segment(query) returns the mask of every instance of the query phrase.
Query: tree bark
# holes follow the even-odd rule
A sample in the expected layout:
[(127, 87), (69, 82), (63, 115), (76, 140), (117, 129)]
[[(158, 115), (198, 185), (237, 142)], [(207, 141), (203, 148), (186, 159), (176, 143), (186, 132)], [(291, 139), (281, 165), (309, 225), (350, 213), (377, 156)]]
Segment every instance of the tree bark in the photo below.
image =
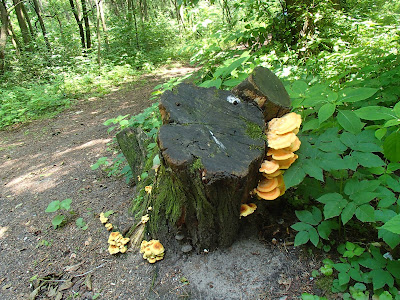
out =
[(18, 23), (20, 28), (25, 47), (27, 50), (32, 51), (31, 38), (27, 24), (23, 11), (23, 2), (22, 2), (18, 0), (13, 0), (13, 3), (15, 7), (14, 9), (17, 16)]
[(41, 12), (39, 4), (37, 0), (33, 0), (34, 8), (37, 15), (38, 19), (42, 32), (45, 43), (48, 51), (51, 56), (51, 46), (48, 38), (46, 28), (43, 19), (41, 15)]
[(21, 6), (22, 10), (24, 16), (29, 29), (29, 31), (33, 39), (34, 39), (36, 34), (34, 29), (31, 23), (29, 15), (24, 4)]
[(85, 40), (85, 35), (82, 22), (82, 19), (80, 19), (77, 8), (75, 7), (74, 0), (69, 0), (72, 11), (78, 26), (81, 39), (81, 43), (82, 49), (85, 49), (86, 45)]
[(4, 2), (0, 2), (0, 15), (1, 19), (0, 36), (0, 74), (3, 74), (5, 70), (5, 50), (7, 41), (8, 31), (8, 16), (6, 8), (3, 3)]
[(96, 8), (96, 13), (97, 11), (96, 18), (96, 24), (97, 42), (97, 60), (99, 67), (100, 70), (101, 66), (101, 43), (100, 24), (100, 11), (99, 2), (101, 2), (101, 0), (95, 0)]
[(83, 17), (84, 22), (85, 26), (86, 40), (86, 48), (89, 49), (91, 48), (91, 41), (90, 30), (90, 26), (89, 22), (88, 13), (86, 5), (86, 0), (81, 0)]
[(105, 19), (103, 5), (103, 1), (101, 0), (95, 0), (98, 1), (98, 2), (100, 17), (102, 25), (104, 36), (104, 40), (106, 45), (107, 51), (109, 47), (108, 32)]
[(279, 78), (267, 68), (260, 67), (256, 67), (247, 79), (231, 90), (233, 93), (240, 98), (246, 101), (255, 101), (263, 112), (265, 122), (269, 121), (273, 118), (282, 116), (290, 111), (290, 104), (291, 106), (290, 98), (285, 88)]
[(240, 205), (248, 200), (250, 191), (255, 187), (259, 174), (258, 170), (265, 151), (265, 143), (263, 137), (265, 126), (262, 113), (255, 104), (239, 100), (229, 91), (201, 88), (186, 84), (181, 84), (172, 91), (168, 91), (163, 94), (160, 104), (160, 110), (163, 120), (158, 137), (161, 161), (157, 182), (153, 187), (151, 204), (153, 212), (150, 218), (150, 230), (153, 236), (167, 235), (178, 231), (185, 232), (193, 247), (199, 250), (230, 246), (238, 235), (239, 223)]

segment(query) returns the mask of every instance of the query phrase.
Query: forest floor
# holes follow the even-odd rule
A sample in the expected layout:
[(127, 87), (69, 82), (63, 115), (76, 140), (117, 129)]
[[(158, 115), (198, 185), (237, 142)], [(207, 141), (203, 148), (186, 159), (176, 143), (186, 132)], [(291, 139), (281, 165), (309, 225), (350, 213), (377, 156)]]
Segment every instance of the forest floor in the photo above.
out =
[[(115, 256), (109, 255), (107, 240), (109, 234), (98, 218), (100, 212), (114, 210), (109, 220), (121, 228), (129, 228), (135, 221), (129, 210), (135, 194), (134, 187), (127, 185), (123, 178), (108, 177), (99, 169), (93, 171), (90, 167), (100, 157), (108, 155), (107, 145), (112, 139), (103, 123), (107, 119), (126, 114), (137, 114), (150, 105), (149, 99), (153, 87), (173, 77), (182, 76), (192, 69), (180, 66), (150, 75), (143, 75), (137, 80), (125, 84), (106, 96), (81, 100), (74, 106), (51, 119), (35, 121), (0, 133), (0, 299), (234, 299), (300, 299), (301, 292), (312, 292), (313, 284), (310, 271), (319, 267), (316, 261), (293, 247), (293, 234), (287, 234), (291, 220), (281, 220), (270, 227), (277, 238), (276, 243), (253, 230), (245, 227), (236, 241), (230, 248), (202, 254), (171, 253), (166, 249), (165, 259), (154, 264), (148, 264), (136, 250)], [(56, 213), (44, 213), (49, 202), (71, 198), (73, 214), (68, 213), (66, 225), (54, 230), (50, 221)], [(76, 227), (76, 218), (83, 218), (88, 225), (86, 230)]]

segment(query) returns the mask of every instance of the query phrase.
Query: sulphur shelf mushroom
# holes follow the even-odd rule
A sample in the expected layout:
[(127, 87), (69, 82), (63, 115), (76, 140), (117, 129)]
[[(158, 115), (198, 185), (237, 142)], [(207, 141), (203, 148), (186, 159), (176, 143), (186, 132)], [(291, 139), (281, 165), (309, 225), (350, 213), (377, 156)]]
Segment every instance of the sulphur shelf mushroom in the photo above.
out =
[(241, 204), (240, 213), (240, 218), (243, 217), (245, 217), (251, 214), (255, 211), (257, 207), (256, 204), (252, 203), (248, 203), (250, 204)]
[(106, 224), (108, 222), (108, 218), (106, 217), (105, 216), (103, 212), (101, 213), (100, 214), (99, 218), (101, 222), (101, 223)]

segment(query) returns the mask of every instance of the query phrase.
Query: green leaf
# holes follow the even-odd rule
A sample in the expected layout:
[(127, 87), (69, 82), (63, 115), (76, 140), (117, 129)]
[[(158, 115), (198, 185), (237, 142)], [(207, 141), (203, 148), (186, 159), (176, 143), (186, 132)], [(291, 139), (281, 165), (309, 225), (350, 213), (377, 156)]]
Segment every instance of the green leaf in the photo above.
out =
[(303, 132), (316, 129), (320, 127), (319, 122), (319, 120), (317, 119), (312, 119), (307, 121), (303, 124), (302, 129)]
[(374, 167), (378, 167), (383, 166), (386, 164), (385, 163), (379, 156), (372, 153), (367, 153), (356, 151), (355, 151), (350, 155), (355, 158), (358, 163), (362, 166), (369, 168)]
[(382, 140), (382, 138), (386, 135), (387, 129), (388, 128), (381, 128), (377, 130), (376, 129), (375, 135), (378, 140)]
[(110, 215), (114, 213), (114, 211), (113, 210), (109, 210), (105, 212), (104, 215), (106, 218), (110, 216)]
[(358, 206), (363, 204), (368, 203), (375, 198), (376, 198), (377, 194), (377, 193), (366, 191), (362, 191), (351, 195), (350, 198), (350, 199), (354, 201)]
[(313, 215), (310, 211), (304, 210), (300, 211), (295, 211), (295, 213), (298, 219), (303, 222), (306, 223), (313, 225), (317, 225), (321, 220), (315, 220)]
[(291, 228), (297, 231), (307, 231), (311, 228), (313, 227), (309, 224), (301, 222), (298, 222), (296, 223), (292, 225), (291, 224)]
[(317, 229), (319, 234), (321, 238), (328, 240), (329, 240), (329, 236), (332, 230), (334, 229), (338, 229), (339, 226), (338, 225), (336, 221), (330, 220), (324, 220), (318, 225)]
[(294, 243), (294, 246), (298, 246), (304, 244), (306, 244), (309, 240), (310, 239), (309, 232), (307, 231), (301, 231), (296, 234), (296, 235)]
[(303, 81), (295, 81), (288, 89), (289, 96), (295, 98), (299, 97), (304, 94), (308, 87), (307, 83)]
[(324, 213), (325, 219), (328, 219), (334, 217), (339, 216), (343, 209), (347, 204), (348, 203), (346, 199), (342, 198), (342, 199), (337, 201), (333, 201), (328, 203), (324, 206)]
[(339, 284), (342, 285), (347, 284), (350, 280), (350, 276), (349, 274), (344, 272), (340, 272), (338, 275)]
[(84, 218), (78, 218), (76, 221), (76, 223), (77, 227), (83, 229), (81, 230), (85, 230), (89, 227), (88, 226), (84, 220), (82, 219)]
[(392, 162), (399, 162), (400, 160), (400, 132), (393, 132), (386, 138), (383, 145), (384, 153), (385, 157), (391, 161)]
[(359, 206), (356, 210), (355, 214), (358, 219), (363, 222), (374, 222), (375, 220), (374, 208), (372, 206), (368, 204), (364, 204), (364, 205)]
[(52, 224), (55, 230), (61, 223), (62, 223), (65, 218), (63, 215), (59, 215), (55, 216), (52, 220)]
[(343, 210), (341, 214), (341, 217), (343, 225), (345, 225), (353, 216), (355, 213), (357, 205), (353, 202), (349, 202)]
[(391, 261), (389, 260), (386, 267), (388, 271), (392, 274), (392, 276), (398, 279), (400, 279), (400, 262), (399, 260), (395, 260)]
[(45, 211), (46, 212), (54, 212), (60, 209), (60, 201), (58, 200), (54, 201), (53, 201), (50, 203), (49, 204)]
[(367, 99), (375, 94), (379, 89), (363, 87), (359, 88), (355, 88), (351, 87), (350, 88), (346, 88), (340, 91), (339, 94), (339, 101), (344, 102), (350, 103), (351, 102), (355, 102)]
[(317, 201), (321, 203), (326, 204), (333, 202), (338, 202), (342, 200), (343, 198), (343, 196), (341, 194), (337, 193), (328, 193), (318, 198)]
[(400, 244), (400, 235), (389, 231), (384, 229), (378, 229), (378, 237), (382, 239), (385, 243), (389, 245), (391, 249), (393, 249)]
[(72, 204), (72, 199), (69, 198), (64, 200), (60, 203), (60, 208), (68, 211), (70, 208), (71, 202)]
[(350, 132), (355, 134), (360, 132), (364, 125), (363, 124), (360, 119), (353, 111), (347, 110), (339, 110), (337, 115), (337, 119), (340, 125), (346, 130)]
[(301, 164), (293, 164), (284, 174), (284, 181), (287, 189), (296, 185), (297, 185), (302, 182), (306, 175), (306, 174), (301, 167)]
[(317, 230), (313, 227), (309, 229), (309, 238), (313, 245), (316, 246), (318, 245), (319, 240), (319, 236)]
[(319, 109), (318, 114), (319, 123), (321, 124), (322, 123), (332, 116), (335, 111), (336, 107), (336, 105), (332, 103), (326, 103)]
[(400, 118), (400, 101), (398, 102), (397, 102), (393, 109), (393, 110), (396, 115), (396, 116)]
[(399, 214), (392, 218), (388, 221), (382, 226), (379, 228), (388, 230), (388, 231), (396, 234), (400, 234), (400, 214)]
[(367, 106), (356, 110), (355, 113), (359, 118), (367, 120), (388, 120), (392, 119), (396, 117), (392, 109), (386, 107), (380, 106)]
[(393, 287), (394, 281), (393, 277), (392, 276), (389, 272), (382, 269), (373, 269), (369, 274), (369, 275), (372, 279), (373, 286), (374, 290), (376, 290), (382, 288), (386, 285), (389, 287)]

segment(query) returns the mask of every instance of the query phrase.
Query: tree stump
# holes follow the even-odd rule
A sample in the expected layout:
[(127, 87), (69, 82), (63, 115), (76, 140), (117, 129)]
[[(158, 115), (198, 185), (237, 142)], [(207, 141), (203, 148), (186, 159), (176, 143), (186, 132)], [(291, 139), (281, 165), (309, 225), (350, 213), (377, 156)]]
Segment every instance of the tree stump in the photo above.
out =
[(264, 118), (267, 123), (269, 121), (273, 118), (280, 117), (289, 112), (291, 103), (289, 95), (278, 77), (268, 69), (263, 67), (256, 67), (247, 79), (231, 90), (238, 97), (246, 101), (255, 101), (263, 112)]
[(260, 164), (264, 156), (265, 148), (264, 132), (265, 124), (261, 110), (253, 103), (241, 101), (230, 92), (209, 88), (201, 88), (187, 84), (180, 84), (172, 91), (165, 92), (161, 98), (160, 109), (163, 121), (158, 137), (158, 144), (160, 151), (161, 165), (151, 196), (153, 212), (150, 218), (149, 228), (152, 235), (157, 237), (172, 233), (185, 232), (192, 245), (198, 249), (211, 249), (230, 246), (237, 236), (239, 224), (240, 205), (248, 199), (249, 193), (257, 183)]

